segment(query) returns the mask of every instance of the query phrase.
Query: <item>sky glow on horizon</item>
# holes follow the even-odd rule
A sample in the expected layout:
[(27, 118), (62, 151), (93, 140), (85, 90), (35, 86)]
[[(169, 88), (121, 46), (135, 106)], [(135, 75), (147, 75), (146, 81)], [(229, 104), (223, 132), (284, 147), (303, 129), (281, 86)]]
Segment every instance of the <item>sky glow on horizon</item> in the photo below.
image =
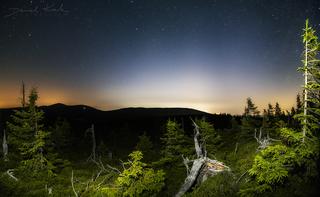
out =
[(25, 81), (27, 87), (38, 86), (40, 98), (39, 105), (47, 105), (56, 103), (75, 104), (85, 104), (104, 110), (108, 110), (126, 107), (183, 107), (192, 108), (212, 113), (226, 113), (239, 114), (243, 113), (246, 98), (251, 96), (261, 112), (270, 103), (279, 102), (282, 109), (289, 109), (295, 105), (296, 94), (301, 90), (302, 74), (295, 71), (301, 63), (301, 53), (303, 49), (301, 42), (301, 35), (305, 19), (309, 18), (311, 23), (319, 33), (320, 27), (320, 1), (313, 0), (301, 1), (271, 1), (211, 0), (201, 1), (191, 0), (181, 1), (133, 0), (58, 1), (52, 0), (47, 2), (58, 5), (63, 3), (63, 8), (68, 10), (68, 14), (54, 13), (31, 14), (19, 13), (13, 16), (5, 17), (13, 6), (25, 9), (44, 6), (42, 1), (13, 2), (5, 0), (1, 9), (4, 16), (0, 16), (0, 108), (18, 106), (21, 80)]

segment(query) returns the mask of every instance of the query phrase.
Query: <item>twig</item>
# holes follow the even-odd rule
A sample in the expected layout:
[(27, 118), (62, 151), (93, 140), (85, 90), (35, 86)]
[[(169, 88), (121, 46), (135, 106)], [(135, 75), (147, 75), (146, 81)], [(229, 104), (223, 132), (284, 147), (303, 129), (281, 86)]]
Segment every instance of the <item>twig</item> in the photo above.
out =
[(267, 132), (267, 137), (263, 137), (262, 139), (262, 126), (259, 130), (259, 138), (257, 138), (257, 132), (256, 128), (255, 131), (254, 137), (258, 143), (259, 145), (257, 149), (257, 151), (267, 148), (271, 143), (270, 141), (271, 141), (269, 137), (269, 135)]
[(72, 169), (71, 182), (72, 188), (74, 193), (76, 197), (78, 197), (78, 193), (76, 191), (74, 187), (74, 185), (73, 181), (74, 183), (73, 178), (73, 171)]
[(126, 169), (124, 163), (121, 159), (120, 161), (122, 166), (125, 171)]
[(181, 155), (183, 159), (183, 162), (186, 168), (187, 173), (187, 177), (189, 175), (190, 171), (188, 163), (191, 161), (189, 160), (187, 156), (186, 158), (182, 155)]
[(248, 171), (247, 169), (237, 180), (236, 182), (237, 184)]
[(16, 181), (18, 181), (18, 178), (15, 177), (13, 173), (14, 169), (8, 169), (6, 172), (7, 175)]
[(234, 155), (236, 155), (238, 148), (238, 144), (240, 143), (236, 142), (235, 150), (234, 151)]

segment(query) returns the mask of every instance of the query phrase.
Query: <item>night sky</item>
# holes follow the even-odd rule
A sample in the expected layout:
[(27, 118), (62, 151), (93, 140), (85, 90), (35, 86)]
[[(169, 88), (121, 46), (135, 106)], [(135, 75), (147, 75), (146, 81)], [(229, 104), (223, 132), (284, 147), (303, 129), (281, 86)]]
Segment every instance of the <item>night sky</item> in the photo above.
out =
[(314, 0), (193, 0), (75, 0), (15, 0), (5, 0), (1, 2), (0, 21), (0, 107), (19, 106), (19, 98), (20, 84), (23, 79), (28, 87), (34, 86), (38, 87), (41, 106), (59, 102), (67, 104), (85, 104), (105, 110), (127, 107), (185, 107), (198, 109), (213, 113), (225, 112), (230, 113), (242, 113), (246, 98), (250, 96), (262, 111), (269, 102), (274, 103), (278, 101), (283, 108), (289, 108), (294, 105), (296, 95), (302, 86), (302, 75), (295, 70), (300, 64), (302, 50), (301, 35), (306, 18), (310, 19), (311, 24), (320, 32), (320, 0)]

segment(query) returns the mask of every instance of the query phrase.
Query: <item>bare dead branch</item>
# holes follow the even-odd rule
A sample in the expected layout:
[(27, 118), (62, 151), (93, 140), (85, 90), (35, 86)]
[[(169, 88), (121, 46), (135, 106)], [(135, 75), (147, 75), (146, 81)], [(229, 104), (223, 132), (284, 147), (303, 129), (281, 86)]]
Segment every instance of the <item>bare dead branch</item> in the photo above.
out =
[(266, 137), (262, 137), (262, 126), (259, 130), (259, 139), (257, 136), (257, 131), (255, 128), (255, 132), (254, 137), (258, 143), (259, 145), (257, 149), (257, 151), (258, 151), (262, 150), (266, 148), (271, 144), (271, 140), (269, 136), (269, 134), (268, 132)]
[(52, 187), (48, 187), (46, 183), (45, 188), (45, 189), (48, 193), (48, 195), (51, 195), (52, 193)]
[(190, 161), (187, 156), (186, 158), (182, 155), (181, 155), (183, 159), (183, 162), (186, 167), (187, 176), (188, 176), (190, 172), (189, 163), (193, 161)]
[(123, 170), (126, 170), (124, 163), (121, 159), (120, 162), (122, 166)]
[(240, 143), (236, 142), (235, 150), (234, 151), (234, 155), (236, 155), (238, 148), (238, 144)]
[(119, 171), (121, 170), (116, 169), (118, 168), (113, 167), (110, 165), (109, 164), (105, 164), (105, 165), (103, 163), (101, 160), (101, 156), (99, 159), (99, 162), (98, 162), (94, 160), (92, 160), (100, 169), (100, 175), (103, 171), (107, 171), (107, 170), (105, 167), (105, 166), (106, 165), (107, 169), (108, 167), (111, 171), (113, 171), (118, 174), (122, 173)]
[(74, 178), (73, 171), (72, 169), (71, 179), (71, 183), (73, 191), (76, 197), (78, 197), (78, 194), (75, 189), (74, 184)]
[(116, 169), (118, 168), (113, 167), (108, 164), (106, 164), (106, 166), (119, 174), (121, 173), (120, 170)]
[(239, 182), (242, 178), (248, 171), (247, 169), (237, 180), (236, 183), (240, 183)]
[(13, 179), (13, 180), (18, 181), (18, 178), (15, 177), (13, 173), (14, 171), (14, 169), (8, 169), (6, 172), (7, 175)]

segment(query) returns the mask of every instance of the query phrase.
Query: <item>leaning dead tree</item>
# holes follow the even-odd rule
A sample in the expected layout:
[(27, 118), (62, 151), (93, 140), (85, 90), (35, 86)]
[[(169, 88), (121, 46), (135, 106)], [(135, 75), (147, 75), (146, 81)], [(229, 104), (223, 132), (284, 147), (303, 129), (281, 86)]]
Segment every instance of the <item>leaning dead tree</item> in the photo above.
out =
[[(184, 182), (176, 196), (177, 197), (183, 196), (195, 183), (201, 183), (205, 181), (208, 177), (216, 175), (218, 173), (225, 171), (230, 171), (230, 168), (222, 163), (222, 162), (215, 160), (213, 160), (207, 157), (207, 153), (205, 147), (200, 144), (199, 142), (200, 137), (201, 137), (198, 125), (193, 121), (192, 120), (194, 127), (195, 134), (194, 137), (194, 142), (197, 159), (193, 160), (189, 160), (189, 159), (183, 157), (185, 166), (186, 166), (187, 170), (187, 176)], [(189, 167), (189, 163), (193, 162), (191, 169)]]

